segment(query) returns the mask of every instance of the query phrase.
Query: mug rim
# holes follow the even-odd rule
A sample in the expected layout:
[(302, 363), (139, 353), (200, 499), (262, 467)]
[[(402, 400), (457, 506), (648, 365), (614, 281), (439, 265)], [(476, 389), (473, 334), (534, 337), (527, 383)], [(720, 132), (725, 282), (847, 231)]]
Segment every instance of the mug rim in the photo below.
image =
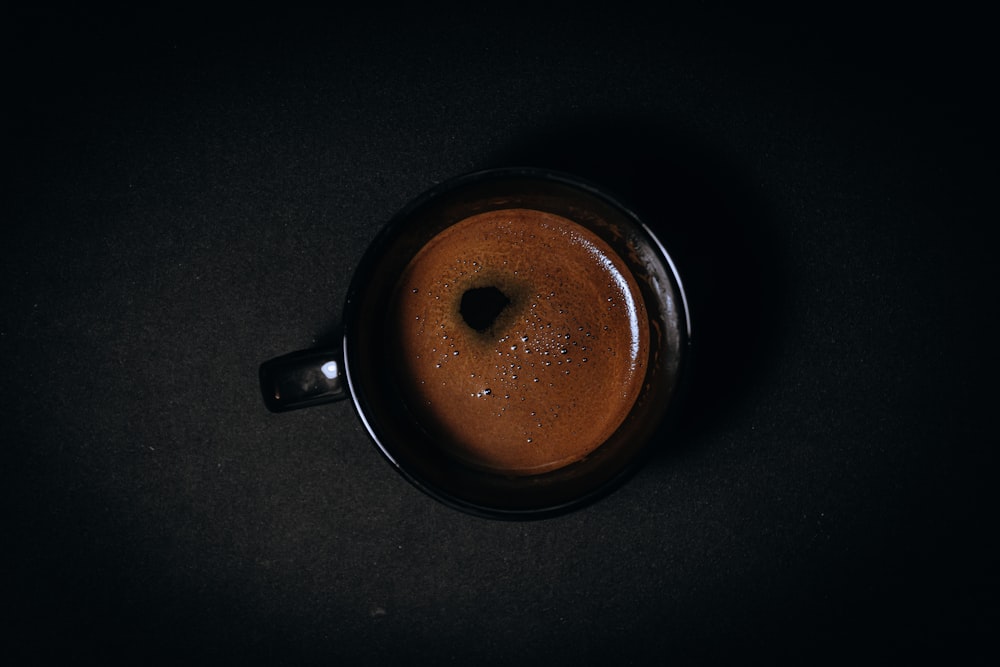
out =
[(386, 244), (417, 212), (450, 193), (482, 182), (521, 178), (557, 184), (578, 190), (597, 199), (618, 212), (645, 235), (658, 260), (673, 282), (673, 291), (680, 304), (678, 330), (680, 344), (676, 350), (678, 366), (670, 400), (654, 431), (662, 431), (676, 416), (678, 403), (688, 372), (691, 343), (691, 328), (688, 299), (675, 262), (660, 239), (634, 211), (604, 189), (585, 179), (561, 171), (534, 167), (499, 167), (468, 172), (438, 183), (411, 200), (382, 227), (354, 271), (343, 312), (344, 324), (341, 345), (350, 401), (357, 416), (380, 453), (400, 475), (420, 491), (446, 505), (470, 514), (493, 519), (533, 519), (554, 516), (588, 505), (618, 488), (642, 466), (651, 451), (648, 440), (640, 444), (618, 471), (587, 491), (558, 502), (523, 508), (489, 506), (445, 489), (425, 479), (400, 460), (363, 405), (363, 379), (352, 363), (355, 343), (351, 334), (351, 322), (359, 316), (366, 279), (385, 251)]

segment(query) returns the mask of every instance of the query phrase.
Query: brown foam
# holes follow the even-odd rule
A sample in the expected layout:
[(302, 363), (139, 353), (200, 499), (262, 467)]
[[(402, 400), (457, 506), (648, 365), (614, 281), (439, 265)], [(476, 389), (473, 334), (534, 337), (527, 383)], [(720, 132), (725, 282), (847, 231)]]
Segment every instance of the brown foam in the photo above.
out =
[[(585, 457), (612, 435), (630, 411), (644, 379), (649, 337), (645, 304), (623, 261), (604, 241), (580, 225), (558, 215), (527, 209), (507, 209), (474, 215), (442, 231), (422, 248), (402, 274), (391, 306), (404, 398), (426, 428), (454, 456), (474, 466), (515, 474), (536, 474), (561, 467)], [(493, 286), (510, 300), (490, 326), (478, 331), (467, 323), (460, 312), (462, 296), (467, 290)]]

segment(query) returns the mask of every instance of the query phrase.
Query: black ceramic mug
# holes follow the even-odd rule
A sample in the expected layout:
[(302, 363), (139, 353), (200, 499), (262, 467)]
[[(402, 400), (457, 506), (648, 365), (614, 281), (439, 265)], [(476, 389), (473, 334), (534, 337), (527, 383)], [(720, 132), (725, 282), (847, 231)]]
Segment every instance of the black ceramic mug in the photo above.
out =
[[(297, 352), (265, 362), (260, 368), (261, 391), (268, 410), (279, 412), (350, 398), (360, 419), (383, 455), (406, 479), (431, 496), (457, 509), (492, 518), (538, 518), (577, 508), (614, 489), (632, 473), (652, 449), (663, 444), (689, 362), (690, 330), (687, 302), (676, 267), (663, 245), (634, 213), (594, 185), (565, 174), (536, 169), (510, 168), (471, 173), (441, 184), (414, 200), (391, 220), (368, 249), (354, 275), (343, 312), (340, 348)], [(570, 462), (508, 470), (463, 453), (461, 438), (483, 438), (502, 461), (509, 437), (511, 450), (533, 456), (532, 434), (522, 424), (509, 431), (496, 430), (506, 414), (547, 414), (552, 421), (536, 425), (542, 435), (559, 426), (563, 444), (575, 437), (601, 439)], [(632, 296), (589, 305), (578, 293), (570, 305), (558, 303), (560, 290), (554, 287), (564, 241), (598, 257), (594, 272), (614, 263), (606, 288), (625, 294), (615, 283), (629, 281)], [(466, 238), (492, 240), (480, 259), (456, 256), (455, 262), (471, 265), (475, 280), (461, 290), (444, 278), (433, 297), (405, 282), (429, 247), (448, 262), (452, 230), (467, 230)], [(609, 325), (589, 327), (538, 321), (532, 334), (547, 334), (549, 341), (574, 338), (572, 345), (530, 349), (529, 335), (510, 338), (518, 325), (525, 326), (543, 298), (553, 314), (583, 309), (616, 317), (614, 307), (628, 308), (629, 329), (644, 332), (641, 338), (625, 332), (617, 349)], [(478, 412), (481, 401), (470, 402), (468, 411), (458, 404), (470, 394), (457, 376), (434, 375), (446, 363), (475, 379), (479, 370), (467, 355), (459, 367), (454, 341), (447, 343), (449, 331), (465, 336), (481, 352), (511, 365), (486, 364), (494, 388), (471, 392), (473, 399), (489, 399), (491, 412)], [(595, 354), (618, 359), (631, 354), (634, 376), (628, 392), (609, 390), (598, 374)], [(554, 406), (527, 406), (526, 399), (546, 401), (538, 386), (560, 386), (565, 404), (579, 378), (579, 399), (591, 402), (559, 423)], [(553, 267), (528, 279), (535, 266), (521, 244), (536, 235), (510, 226), (507, 215), (538, 216), (538, 230), (548, 245), (536, 255), (538, 264)], [(628, 401), (622, 418), (596, 437), (587, 416), (620, 398)], [(436, 364), (417, 336), (438, 328), (443, 332)], [(436, 400), (459, 430), (446, 433), (430, 411)], [(411, 339), (405, 330), (413, 312), (417, 321), (437, 312), (440, 322), (416, 322)], [(412, 296), (424, 298), (430, 310), (402, 305)], [(492, 221), (491, 231), (480, 231), (469, 222)], [(502, 275), (507, 266), (521, 266), (520, 277)], [(594, 386), (607, 395), (595, 399)], [(515, 296), (523, 283), (526, 298)], [(442, 297), (447, 306), (433, 307)]]

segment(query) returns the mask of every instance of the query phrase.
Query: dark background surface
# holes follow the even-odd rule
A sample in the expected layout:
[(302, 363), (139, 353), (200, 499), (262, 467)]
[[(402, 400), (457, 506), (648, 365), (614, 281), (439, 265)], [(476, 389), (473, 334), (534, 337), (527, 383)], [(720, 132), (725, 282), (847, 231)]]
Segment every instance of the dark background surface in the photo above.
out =
[[(996, 400), (994, 210), (985, 204), (994, 184), (986, 36), (974, 19), (832, 26), (822, 16), (809, 20), (677, 22), (671, 13), (490, 7), (449, 13), (370, 9), (311, 15), (287, 9), (264, 17), (39, 11), (15, 16), (5, 29), (6, 155), (0, 337), (3, 469), (3, 644), (20, 664), (90, 656), (114, 662), (392, 663), (409, 656), (429, 664), (896, 661), (925, 655), (996, 659), (997, 556), (992, 491), (996, 436), (986, 417)], [(513, 163), (565, 168), (606, 185), (649, 217), (676, 255), (691, 293), (700, 364), (679, 429), (630, 483), (592, 507), (562, 517), (530, 523), (492, 522), (447, 509), (413, 489), (380, 458), (347, 403), (273, 416), (262, 408), (255, 378), (260, 361), (325, 340), (335, 326), (353, 269), (380, 226), (412, 197), (459, 172)]]

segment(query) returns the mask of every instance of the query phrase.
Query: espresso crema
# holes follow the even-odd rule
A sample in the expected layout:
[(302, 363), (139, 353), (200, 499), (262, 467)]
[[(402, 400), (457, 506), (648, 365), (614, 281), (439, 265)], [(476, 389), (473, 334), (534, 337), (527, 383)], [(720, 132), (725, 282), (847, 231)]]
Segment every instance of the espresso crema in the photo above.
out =
[(641, 390), (648, 360), (649, 332), (645, 305), (634, 279), (621, 258), (597, 235), (569, 219), (539, 210), (504, 209), (471, 216), (441, 231), (418, 252), (403, 272), (389, 307), (400, 386), (404, 400), (427, 432), (453, 456), (469, 465), (507, 474), (532, 475), (556, 469), (586, 457), (609, 438), (628, 415)]

